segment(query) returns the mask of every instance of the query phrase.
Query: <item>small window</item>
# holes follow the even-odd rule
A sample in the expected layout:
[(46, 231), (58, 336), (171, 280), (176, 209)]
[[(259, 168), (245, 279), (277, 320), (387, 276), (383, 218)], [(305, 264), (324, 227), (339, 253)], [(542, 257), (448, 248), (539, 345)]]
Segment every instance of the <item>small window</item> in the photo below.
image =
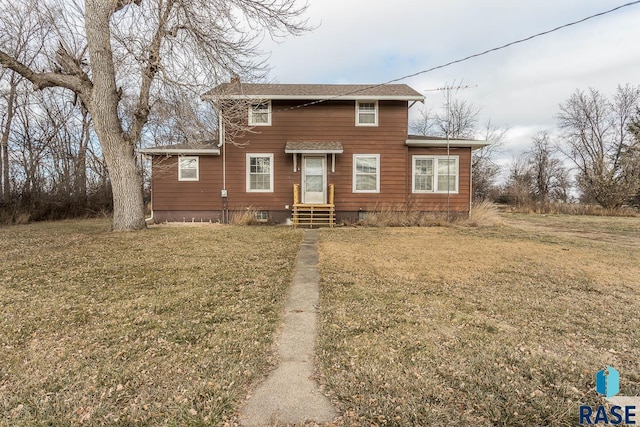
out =
[(459, 171), (459, 156), (427, 156), (415, 155), (413, 158), (413, 174), (412, 193), (458, 193)]
[(271, 101), (264, 101), (262, 102), (252, 104), (249, 110), (249, 126), (271, 126)]
[(256, 211), (255, 214), (255, 218), (257, 222), (268, 222), (269, 218), (269, 216), (268, 211)]
[(373, 154), (371, 155), (353, 155), (353, 192), (372, 193), (378, 193), (380, 186), (380, 154)]
[(273, 192), (273, 180), (274, 176), (273, 169), (273, 154), (247, 154), (246, 175), (246, 188), (247, 192)]
[(179, 164), (178, 171), (178, 181), (199, 181), (199, 157), (194, 156), (192, 157), (179, 157), (178, 160)]
[(356, 101), (356, 126), (378, 126), (378, 101)]

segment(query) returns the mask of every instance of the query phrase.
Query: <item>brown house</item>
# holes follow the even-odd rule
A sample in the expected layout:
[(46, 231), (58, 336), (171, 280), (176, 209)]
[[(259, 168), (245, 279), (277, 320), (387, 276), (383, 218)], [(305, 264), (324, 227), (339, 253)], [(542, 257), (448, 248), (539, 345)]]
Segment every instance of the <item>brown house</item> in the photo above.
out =
[(152, 157), (152, 206), (154, 221), (226, 221), (234, 213), (252, 211), (260, 220), (299, 224), (341, 221), (356, 221), (368, 212), (385, 209), (449, 212), (455, 215), (467, 215), (471, 207), (471, 154), (473, 149), (488, 145), (482, 141), (456, 140), (408, 135), (409, 107), (425, 98), (407, 85), (316, 85), (244, 84), (237, 81), (220, 85), (202, 97), (214, 103), (219, 113), (220, 140), (202, 147), (172, 146), (151, 148), (140, 151)]

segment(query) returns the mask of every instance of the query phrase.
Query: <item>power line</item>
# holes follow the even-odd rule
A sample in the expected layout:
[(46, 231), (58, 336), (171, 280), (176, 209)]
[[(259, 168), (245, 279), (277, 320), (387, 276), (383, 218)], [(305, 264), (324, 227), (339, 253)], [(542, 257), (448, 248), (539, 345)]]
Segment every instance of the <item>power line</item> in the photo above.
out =
[(372, 87), (377, 87), (396, 82), (423, 74), (455, 64), (459, 63), (500, 50), (558, 31), (568, 27), (574, 26), (589, 20), (606, 15), (627, 7), (640, 4), (640, 0), (627, 3), (606, 11), (591, 15), (576, 21), (571, 22), (546, 31), (541, 32), (528, 37), (511, 42), (504, 45), (486, 50), (482, 52), (470, 55), (461, 59), (451, 61), (445, 64), (434, 67), (395, 79), (389, 81)]
[(314, 105), (333, 100), (365, 91), (394, 83), (424, 74), (456, 64), (516, 45), (573, 26), (580, 24), (589, 20), (603, 16), (617, 11), (624, 8), (640, 4), (640, 0), (636, 0), (599, 13), (593, 14), (581, 19), (541, 32), (535, 34), (512, 42), (455, 60), (424, 70), (390, 80), (386, 82), (362, 88), (349, 92), (324, 99), (314, 101), (278, 111), (285, 111)]

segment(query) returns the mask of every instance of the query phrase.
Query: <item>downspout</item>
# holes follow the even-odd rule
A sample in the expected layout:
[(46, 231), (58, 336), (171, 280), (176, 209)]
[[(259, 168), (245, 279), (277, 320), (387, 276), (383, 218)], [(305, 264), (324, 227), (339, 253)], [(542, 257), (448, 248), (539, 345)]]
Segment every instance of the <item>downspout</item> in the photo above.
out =
[(151, 157), (151, 178), (150, 176), (151, 182), (150, 194), (151, 200), (150, 199), (151, 204), (151, 210), (150, 215), (152, 215), (148, 218), (145, 218), (145, 222), (150, 221), (154, 221), (154, 216), (153, 205), (154, 207), (153, 198), (153, 194), (154, 194), (152, 181), (153, 183), (153, 157)]
[(473, 188), (473, 148), (470, 148), (470, 178), (469, 185), (470, 183), (469, 200), (469, 217), (471, 217), (472, 206), (474, 189)]
[(222, 171), (222, 180), (223, 182), (221, 195), (223, 200), (222, 223), (228, 223), (227, 200), (226, 177), (226, 146), (225, 142), (224, 121), (222, 115), (222, 108), (218, 108), (218, 115), (219, 121), (218, 125), (219, 129), (219, 141), (217, 147), (220, 148), (222, 147), (222, 160), (223, 164)]

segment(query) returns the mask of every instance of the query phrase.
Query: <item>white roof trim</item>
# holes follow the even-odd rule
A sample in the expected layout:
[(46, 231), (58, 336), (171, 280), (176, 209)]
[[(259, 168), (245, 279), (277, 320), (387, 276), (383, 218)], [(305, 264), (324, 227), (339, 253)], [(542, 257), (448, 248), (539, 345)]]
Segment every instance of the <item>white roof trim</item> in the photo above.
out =
[(221, 96), (207, 95), (202, 96), (203, 100), (229, 99), (236, 100), (299, 100), (320, 101), (343, 100), (378, 100), (419, 101), (423, 102), (426, 98), (422, 95), (418, 96), (389, 96), (391, 95), (381, 96), (355, 95), (329, 96), (307, 95), (225, 95)]
[(168, 155), (166, 156), (175, 155), (220, 155), (220, 149), (212, 149), (184, 148), (180, 149), (158, 148), (150, 148), (148, 149), (140, 149), (139, 152), (146, 155)]
[(450, 147), (457, 148), (455, 147), (478, 149), (489, 145), (492, 143), (489, 141), (471, 140), (458, 140), (452, 139), (448, 141), (445, 139), (432, 140), (411, 139), (406, 140), (406, 145), (410, 147), (422, 147), (445, 148), (448, 146)]

